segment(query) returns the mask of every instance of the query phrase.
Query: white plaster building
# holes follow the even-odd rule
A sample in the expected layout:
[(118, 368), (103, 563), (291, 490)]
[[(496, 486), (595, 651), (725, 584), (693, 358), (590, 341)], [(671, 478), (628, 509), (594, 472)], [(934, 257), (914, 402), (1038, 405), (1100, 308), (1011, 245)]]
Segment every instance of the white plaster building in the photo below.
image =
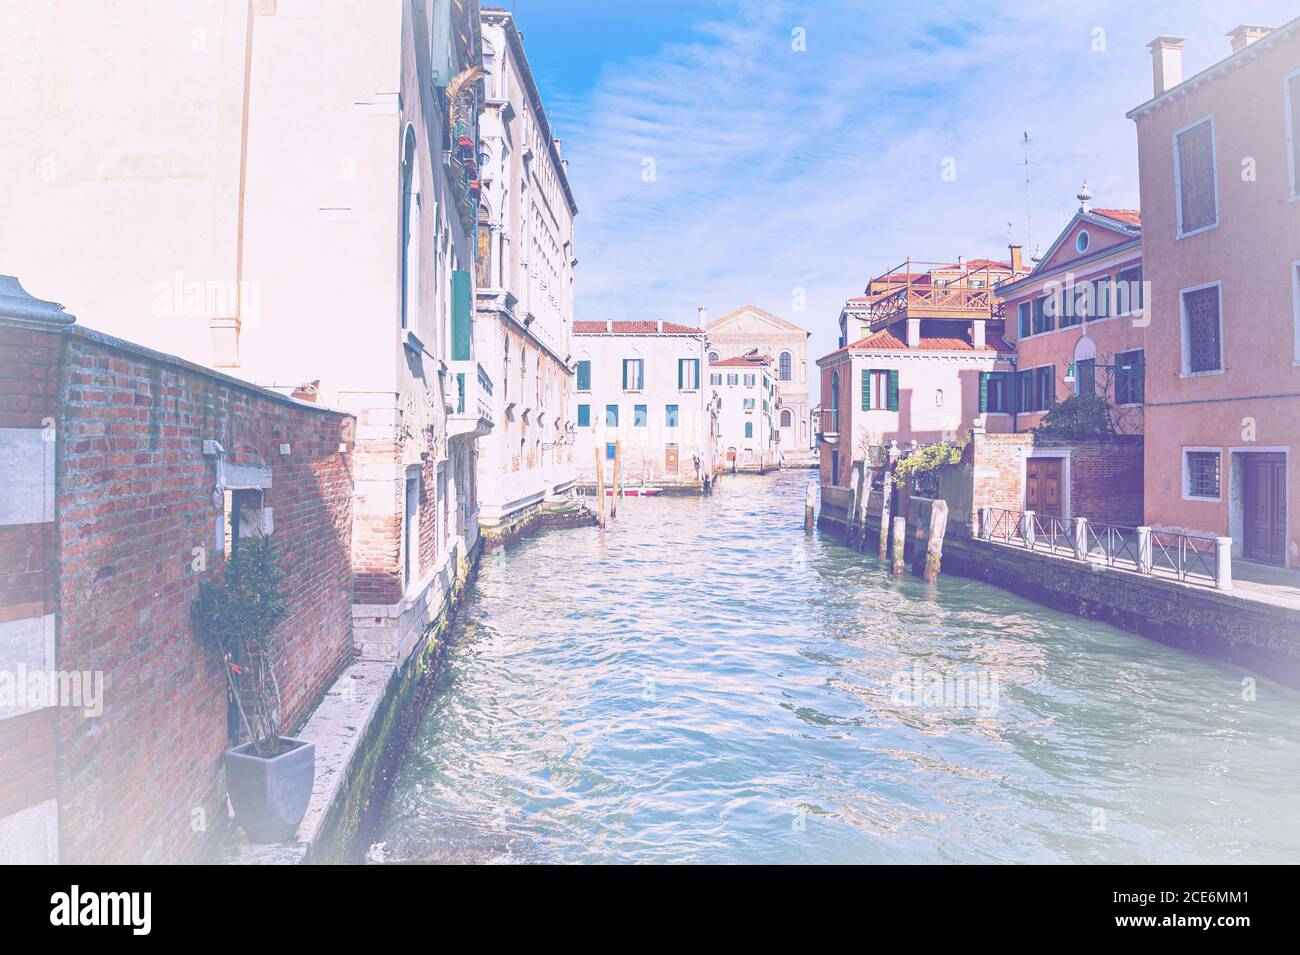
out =
[(495, 384), (491, 400), (496, 429), (479, 443), (478, 482), (481, 526), (503, 535), (529, 522), (546, 497), (569, 490), (575, 483), (571, 347), (574, 266), (573, 225), (577, 209), (568, 181), (566, 160), (550, 127), (512, 13), (493, 9), (481, 12), (486, 94), (479, 149), (482, 195), (477, 215), (478, 249), (476, 351)]
[(611, 482), (615, 442), (619, 443), (623, 483), (709, 487), (720, 465), (717, 456), (717, 419), (710, 389), (705, 385), (706, 337), (700, 328), (662, 321), (579, 321), (574, 323), (576, 429), (575, 458), (578, 481), (589, 486), (594, 484), (598, 449), (605, 459), (605, 481)]
[(752, 305), (746, 305), (710, 322), (705, 322), (705, 311), (701, 309), (701, 325), (708, 334), (710, 345), (709, 357), (711, 362), (739, 357), (751, 352), (771, 357), (780, 397), (776, 420), (778, 450), (787, 465), (806, 465), (811, 463), (816, 439), (810, 424), (808, 353), (809, 332), (771, 313)]
[(111, 4), (38, 4), (0, 0), (0, 89), (0, 165), (9, 173), (0, 182), (0, 260), (37, 295), (56, 296), (91, 327), (264, 385), (355, 412), (354, 623), (363, 657), (401, 661), (442, 608), (449, 578), (477, 541), (474, 441), (492, 427), (491, 380), (473, 355), (474, 225), (478, 186), (456, 145), (464, 136), (473, 154), (481, 89), (474, 81), (463, 84), (458, 126), (449, 114), (448, 83), (480, 59), (478, 0), (212, 0), (202, 3), (132, 0)]
[(734, 358), (720, 359), (709, 364), (709, 386), (713, 393), (718, 419), (718, 447), (724, 470), (765, 470), (779, 465), (776, 423), (779, 414), (778, 391), (774, 378), (773, 362), (771, 357), (754, 354)]

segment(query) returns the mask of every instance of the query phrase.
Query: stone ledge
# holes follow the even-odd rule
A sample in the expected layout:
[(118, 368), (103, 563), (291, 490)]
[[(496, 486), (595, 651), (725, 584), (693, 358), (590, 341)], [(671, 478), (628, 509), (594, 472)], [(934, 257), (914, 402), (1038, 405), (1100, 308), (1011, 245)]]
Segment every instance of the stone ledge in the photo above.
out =
[(292, 842), (273, 844), (252, 844), (237, 825), (233, 825), (230, 842), (217, 861), (226, 864), (256, 865), (267, 864), (299, 864), (305, 862), (348, 778), (348, 771), (362, 743), (370, 739), (370, 729), (381, 712), (397, 668), (395, 664), (364, 661), (349, 665), (329, 689), (320, 704), (296, 735), (313, 743), (316, 749), (316, 772), (311, 802)]

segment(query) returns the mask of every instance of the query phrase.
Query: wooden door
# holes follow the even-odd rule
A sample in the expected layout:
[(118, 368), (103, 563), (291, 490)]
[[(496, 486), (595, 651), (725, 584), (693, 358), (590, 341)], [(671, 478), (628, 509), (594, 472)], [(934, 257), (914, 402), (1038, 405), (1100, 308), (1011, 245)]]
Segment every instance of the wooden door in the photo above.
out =
[(1278, 564), (1284, 563), (1286, 528), (1286, 471), (1285, 458), (1282, 454), (1248, 453), (1240, 456), (1243, 462), (1244, 514), (1244, 532), (1243, 553), (1247, 558)]
[(1026, 485), (1025, 510), (1031, 510), (1041, 516), (1063, 517), (1061, 503), (1063, 462), (1058, 458), (1029, 458), (1026, 467)]
[(665, 450), (665, 470), (669, 473), (674, 474), (678, 471), (679, 465), (679, 450), (677, 446), (673, 445), (668, 445)]

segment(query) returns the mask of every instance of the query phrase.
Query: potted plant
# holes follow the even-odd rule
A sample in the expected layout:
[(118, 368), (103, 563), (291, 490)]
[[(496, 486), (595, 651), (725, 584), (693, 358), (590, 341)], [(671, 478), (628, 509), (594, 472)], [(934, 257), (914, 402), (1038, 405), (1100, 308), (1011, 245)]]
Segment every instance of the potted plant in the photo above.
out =
[(226, 750), (223, 757), (227, 786), (237, 820), (254, 842), (280, 842), (292, 837), (307, 810), (314, 780), (314, 744), (281, 735), (279, 689), (274, 670), (270, 637), (289, 612), (284, 590), (284, 577), (271, 535), (254, 535), (240, 539), (225, 564), (220, 582), (201, 582), (199, 596), (192, 608), (192, 619), (201, 636), (221, 654), (231, 697), (245, 741)]

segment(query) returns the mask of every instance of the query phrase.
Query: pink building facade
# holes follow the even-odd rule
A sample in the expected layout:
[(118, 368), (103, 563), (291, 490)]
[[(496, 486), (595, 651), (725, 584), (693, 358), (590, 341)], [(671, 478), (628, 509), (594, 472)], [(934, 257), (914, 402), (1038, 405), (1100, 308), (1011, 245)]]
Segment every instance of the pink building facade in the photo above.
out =
[(1300, 442), (1300, 18), (1275, 29), (1241, 26), (1232, 32), (1232, 55), (1184, 82), (1181, 73), (1181, 37), (1161, 37), (1151, 43), (1156, 95), (1127, 114), (1136, 122), (1139, 150), (1143, 264), (1149, 285), (1145, 417), (1145, 515), (1150, 526), (1232, 536), (1234, 555), (1277, 565), (1300, 566), (1300, 522), (1287, 502), (1300, 499), (1300, 476), (1295, 450)]
[(832, 486), (848, 485), (853, 462), (867, 459), (871, 447), (949, 442), (960, 443), (984, 412), (991, 383), (1011, 375), (1013, 350), (1003, 337), (1002, 309), (994, 289), (997, 279), (1019, 273), (1019, 263), (994, 263), (982, 259), (973, 264), (940, 265), (925, 272), (914, 271), (914, 261), (871, 282), (865, 295), (848, 300), (840, 318), (842, 339), (859, 332), (864, 334), (820, 359), (822, 405), (819, 424), (821, 484)]
[(1050, 405), (1072, 395), (1092, 393), (1110, 402), (1117, 431), (1129, 434), (1141, 433), (1143, 420), (1145, 331), (1140, 218), (1136, 210), (1092, 209), (1086, 185), (1078, 195), (1081, 204), (1076, 214), (1027, 276), (999, 285), (1006, 319), (1006, 337), (1016, 347), (1015, 378), (1000, 385), (996, 400), (988, 401), (989, 431), (1028, 431), (1038, 426)]

